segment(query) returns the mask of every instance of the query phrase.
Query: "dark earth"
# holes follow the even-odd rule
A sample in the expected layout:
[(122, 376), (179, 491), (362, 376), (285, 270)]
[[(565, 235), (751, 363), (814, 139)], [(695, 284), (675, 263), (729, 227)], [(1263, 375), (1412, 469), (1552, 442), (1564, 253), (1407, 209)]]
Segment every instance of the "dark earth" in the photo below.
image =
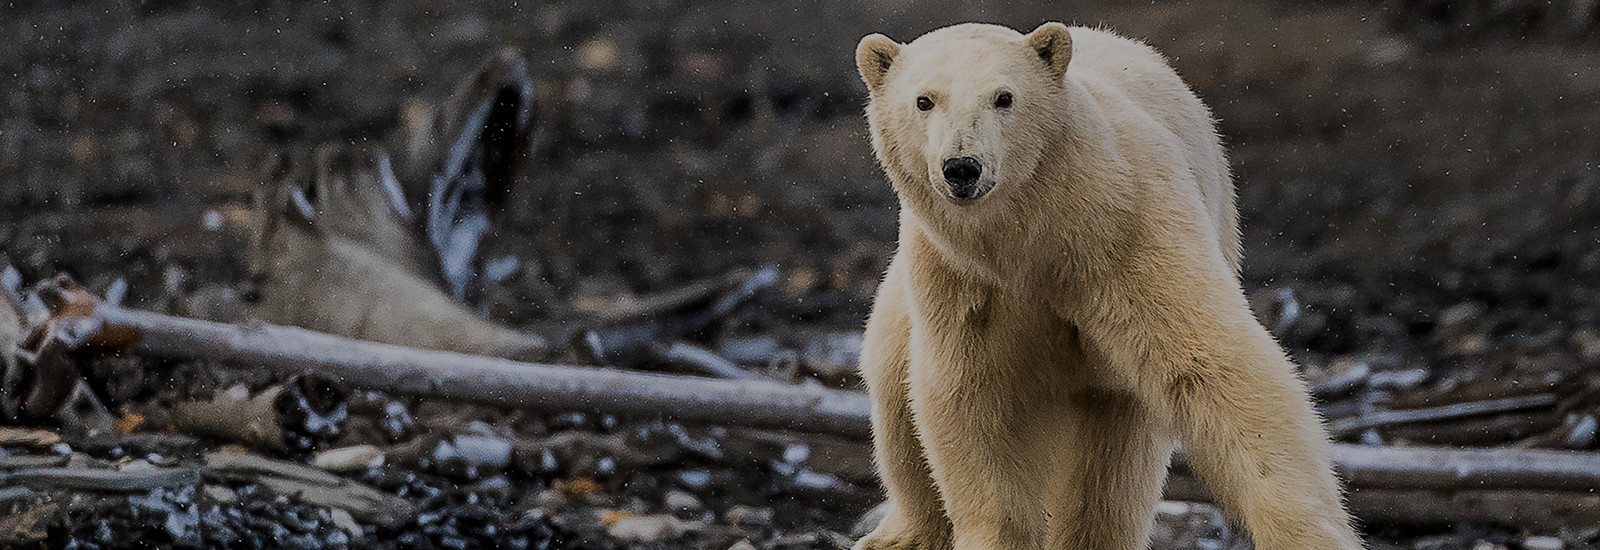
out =
[[(1391, 444), (1596, 448), (1600, 442), (1568, 435), (1600, 409), (1600, 145), (1600, 43), (1592, 2), (1280, 1), (1154, 2), (689, 2), (677, 0), (477, 4), (278, 1), (234, 4), (158, 1), (10, 2), (0, 7), (0, 257), (31, 283), (66, 272), (98, 294), (125, 281), (127, 307), (200, 317), (246, 293), (254, 194), (271, 151), (305, 151), (324, 142), (375, 142), (400, 151), (406, 118), (449, 91), (503, 45), (522, 49), (535, 84), (538, 125), (493, 250), (520, 260), (512, 276), (484, 291), (480, 312), (508, 325), (555, 331), (586, 319), (595, 300), (666, 291), (742, 268), (777, 266), (779, 281), (707, 330), (685, 336), (769, 377), (855, 388), (853, 376), (803, 359), (860, 329), (894, 244), (896, 200), (870, 155), (852, 52), (859, 37), (877, 31), (903, 41), (945, 24), (978, 19), (1029, 30), (1046, 19), (1107, 26), (1160, 48), (1215, 111), (1236, 172), (1245, 234), (1245, 286), (1264, 321), (1315, 381), (1358, 362), (1387, 382), (1321, 404), (1332, 419), (1370, 409), (1552, 392), (1558, 406), (1519, 414), (1493, 430), (1462, 420), (1367, 431), (1346, 441)], [(237, 478), (145, 492), (49, 491), (0, 502), (0, 546), (27, 548), (260, 547), (513, 548), (847, 548), (857, 519), (882, 498), (860, 443), (827, 437), (546, 411), (512, 411), (341, 388), (335, 400), (350, 416), (339, 431), (308, 432), (298, 446), (244, 450), (306, 464), (314, 451), (370, 443), (386, 450), (387, 464), (342, 475), (412, 501), (417, 514), (396, 525), (377, 526)], [(82, 358), (79, 367), (119, 416), (156, 402), (208, 398), (239, 383), (258, 390), (280, 380), (226, 365), (111, 356)], [(1547, 548), (1554, 536), (1570, 548), (1594, 547), (1600, 524), (1546, 532), (1510, 525), (1442, 523), (1434, 526), (1366, 524), (1375, 548)], [(72, 453), (77, 461), (191, 463), (227, 441), (167, 437), (99, 447), (69, 441), (64, 448), (2, 447), (0, 457)], [(1230, 548), (1244, 543), (1207, 505), (1163, 505), (1156, 548)], [(462, 438), (512, 448), (509, 456), (439, 455), (442, 441), (466, 450)]]

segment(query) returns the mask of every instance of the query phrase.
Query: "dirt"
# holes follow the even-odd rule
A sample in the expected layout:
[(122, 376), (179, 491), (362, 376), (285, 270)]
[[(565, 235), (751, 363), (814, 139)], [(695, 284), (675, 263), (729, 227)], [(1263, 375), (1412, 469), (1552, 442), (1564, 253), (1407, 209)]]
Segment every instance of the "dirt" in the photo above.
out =
[[(1591, 393), (1600, 356), (1600, 243), (1600, 108), (1600, 50), (1581, 34), (1542, 32), (1531, 22), (1466, 33), (1452, 18), (1419, 20), (1399, 2), (1330, 2), (1313, 7), (1263, 0), (1187, 3), (853, 2), (574, 2), (483, 6), (446, 3), (278, 2), (222, 6), (169, 0), (140, 2), (11, 2), (0, 10), (0, 204), (0, 256), (31, 282), (65, 271), (99, 293), (125, 279), (130, 307), (201, 315), (218, 292), (242, 294), (249, 254), (250, 201), (271, 150), (306, 150), (326, 141), (372, 141), (400, 151), (400, 131), (419, 105), (439, 99), (500, 46), (522, 47), (535, 81), (539, 130), (494, 251), (521, 259), (519, 271), (485, 295), (485, 314), (512, 325), (549, 328), (580, 317), (586, 300), (674, 288), (737, 268), (778, 265), (781, 282), (701, 340), (726, 351), (734, 340), (776, 343), (744, 362), (780, 375), (816, 336), (859, 330), (895, 238), (895, 197), (871, 159), (851, 53), (859, 36), (880, 31), (902, 41), (946, 23), (981, 19), (1025, 29), (1051, 19), (1109, 26), (1161, 48), (1215, 111), (1235, 168), (1245, 229), (1245, 285), (1263, 318), (1312, 376), (1342, 362), (1363, 361), (1380, 373), (1422, 369), (1423, 379), (1382, 397), (1423, 403), (1469, 390), (1492, 396), (1561, 385), (1566, 395)], [(364, 536), (400, 547), (725, 547), (746, 538), (759, 547), (823, 547), (847, 541), (852, 523), (878, 496), (870, 471), (837, 466), (822, 486), (806, 460), (785, 461), (788, 445), (718, 428), (493, 410), (374, 395), (373, 402), (400, 402), (419, 425), (403, 439), (478, 432), (524, 441), (572, 431), (599, 436), (655, 430), (674, 436), (672, 459), (624, 470), (596, 468), (605, 452), (578, 452), (572, 463), (464, 477), (425, 463), (399, 463), (354, 477), (427, 503), (417, 522), (390, 531), (366, 526)], [(191, 490), (132, 495), (57, 496), (8, 507), (44, 518), (50, 546), (107, 547), (219, 543), (223, 527), (259, 544), (334, 544), (344, 535), (325, 509), (245, 491), (229, 501)], [(210, 394), (242, 380), (258, 388), (269, 381), (211, 365), (150, 363), (106, 397), (114, 407)], [(1368, 525), (1376, 541), (1401, 547), (1474, 548), (1476, 543), (1515, 544), (1528, 534), (1513, 526), (1449, 525), (1430, 528)], [(608, 533), (618, 518), (661, 514), (698, 526), (681, 538), (629, 543)], [(1230, 540), (1204, 510), (1164, 517), (1161, 543), (1178, 547)], [(399, 444), (372, 427), (318, 445)], [(1374, 433), (1387, 444), (1423, 441), (1449, 430), (1432, 431)], [(698, 510), (667, 509), (670, 490), (701, 500)], [(1583, 417), (1598, 407), (1581, 399), (1560, 412)], [(1556, 533), (1573, 545), (1591, 545), (1595, 533)], [(1482, 437), (1471, 444), (1509, 444), (1530, 434)], [(753, 446), (742, 459), (705, 450)], [(1558, 430), (1565, 420), (1553, 411), (1541, 430)]]

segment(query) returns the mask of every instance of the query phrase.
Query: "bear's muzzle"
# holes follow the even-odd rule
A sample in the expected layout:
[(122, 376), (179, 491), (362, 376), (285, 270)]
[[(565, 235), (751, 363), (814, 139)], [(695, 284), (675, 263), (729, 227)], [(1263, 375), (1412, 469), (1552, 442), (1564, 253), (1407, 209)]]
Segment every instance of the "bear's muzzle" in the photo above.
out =
[(945, 160), (943, 164), (943, 174), (946, 183), (949, 187), (950, 196), (959, 201), (969, 201), (977, 199), (987, 190), (982, 188), (979, 183), (982, 172), (982, 164), (974, 157), (958, 157)]

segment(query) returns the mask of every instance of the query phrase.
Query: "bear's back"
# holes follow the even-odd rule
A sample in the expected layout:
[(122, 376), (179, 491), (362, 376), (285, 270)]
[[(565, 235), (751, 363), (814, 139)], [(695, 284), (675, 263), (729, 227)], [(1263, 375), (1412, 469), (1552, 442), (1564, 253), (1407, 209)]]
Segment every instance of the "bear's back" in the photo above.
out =
[(1097, 29), (1075, 27), (1070, 30), (1073, 40), (1073, 52), (1067, 74), (1084, 81), (1091, 81), (1101, 88), (1108, 86), (1116, 89), (1122, 98), (1170, 132), (1183, 147), (1182, 154), (1199, 187), (1200, 194), (1214, 223), (1225, 259), (1237, 274), (1240, 258), (1240, 245), (1234, 187), (1210, 111), (1190, 89), (1160, 53), (1142, 42)]

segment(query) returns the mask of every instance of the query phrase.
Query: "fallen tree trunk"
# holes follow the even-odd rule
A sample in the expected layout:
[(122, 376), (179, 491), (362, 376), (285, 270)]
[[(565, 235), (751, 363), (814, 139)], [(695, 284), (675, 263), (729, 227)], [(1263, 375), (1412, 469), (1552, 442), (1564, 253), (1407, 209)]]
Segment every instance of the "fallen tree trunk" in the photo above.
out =
[[(660, 416), (676, 420), (836, 434), (861, 438), (869, 437), (870, 404), (865, 394), (760, 381), (738, 381), (629, 372), (600, 368), (537, 364), (359, 341), (296, 328), (267, 325), (230, 325), (100, 305), (96, 307), (61, 308), (82, 318), (75, 326), (87, 327), (86, 343), (170, 358), (223, 360), (294, 374), (313, 372), (355, 386), (502, 406), (640, 416)], [(1335, 445), (1333, 460), (1351, 488), (1484, 490), (1493, 489), (1586, 491), (1600, 490), (1600, 454), (1518, 449), (1431, 449)]]
[(94, 308), (91, 319), (100, 322), (99, 335), (89, 343), (128, 348), (139, 353), (178, 359), (204, 358), (246, 364), (288, 374), (317, 373), (351, 385), (400, 393), (426, 395), (502, 406), (640, 416), (658, 415), (679, 420), (820, 432), (865, 437), (871, 433), (867, 422), (870, 406), (863, 394), (754, 380), (740, 381), (641, 373), (599, 368), (540, 364), (359, 341), (293, 327), (266, 325), (232, 325), (99, 305)]

